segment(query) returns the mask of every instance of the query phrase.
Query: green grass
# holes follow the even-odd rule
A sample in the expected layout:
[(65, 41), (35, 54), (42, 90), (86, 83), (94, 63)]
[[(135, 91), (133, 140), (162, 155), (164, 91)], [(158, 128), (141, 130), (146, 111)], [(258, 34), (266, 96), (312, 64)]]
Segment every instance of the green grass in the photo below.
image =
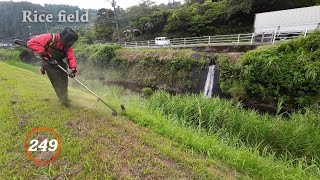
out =
[(28, 64), (24, 63), (21, 61), (9, 60), (11, 61), (6, 61), (6, 63), (11, 65), (17, 67), (28, 70), (35, 73), (40, 73), (40, 71), (38, 67), (36, 67), (33, 65)]
[(21, 61), (19, 55), (20, 57), (20, 51), (18, 50), (12, 50), (0, 49), (0, 58), (1, 60), (5, 60), (6, 63), (20, 68), (28, 70), (32, 72), (40, 73), (39, 68), (36, 67), (36, 66), (29, 64), (27, 64)]
[[(144, 99), (138, 96), (134, 96), (126, 91), (122, 91), (117, 88), (109, 88), (104, 86), (98, 81), (88, 81), (87, 83), (96, 90), (101, 93), (105, 92), (109, 92), (105, 99), (114, 104), (119, 104), (119, 100), (126, 105), (127, 109), (123, 115), (128, 117), (135, 122), (141, 125), (151, 129), (160, 135), (171, 139), (194, 152), (198, 152), (210, 158), (214, 159), (218, 158), (243, 173), (255, 179), (319, 179), (320, 176), (317, 165), (307, 165), (303, 159), (292, 159), (289, 157), (278, 158), (275, 154), (270, 154), (268, 147), (264, 148), (255, 145), (249, 146), (244, 143), (239, 143), (239, 138), (232, 136), (221, 136), (221, 133), (209, 133), (201, 125), (200, 128), (190, 127), (188, 123), (182, 123), (183, 119), (174, 114), (177, 109), (187, 105), (184, 99), (191, 99), (187, 95), (183, 98), (178, 96), (174, 97), (164, 93), (158, 92), (149, 100)], [(225, 102), (224, 111), (230, 111), (229, 114), (233, 112), (238, 112), (243, 114), (243, 121), (247, 120), (249, 114), (256, 118), (260, 118), (256, 113), (236, 108)], [(166, 114), (162, 107), (153, 106), (154, 110), (150, 109), (152, 101), (167, 107), (166, 110), (171, 109), (171, 113)], [(192, 110), (198, 112), (202, 110), (197, 103), (193, 102), (189, 104)], [(181, 106), (175, 107), (169, 105), (174, 101), (169, 98), (173, 98), (176, 103), (180, 102)], [(154, 100), (159, 96), (168, 96), (168, 98), (162, 98), (166, 102)], [(212, 108), (212, 115), (222, 115), (218, 112), (215, 112), (215, 108)], [(245, 124), (250, 131), (250, 118)], [(256, 128), (250, 132), (259, 132), (258, 126)], [(253, 125), (259, 124), (260, 119), (253, 119), (257, 122)], [(218, 104), (212, 104), (218, 106), (221, 102), (218, 100), (214, 100)], [(237, 119), (238, 114), (234, 114), (232, 119)], [(188, 114), (183, 118), (190, 118)], [(242, 131), (238, 134), (245, 133), (247, 131)], [(296, 134), (302, 133), (297, 130)], [(303, 127), (299, 126), (300, 130)]]
[(306, 114), (296, 113), (291, 114), (289, 118), (284, 118), (281, 116), (261, 115), (253, 110), (244, 110), (240, 105), (233, 105), (230, 101), (213, 98), (210, 99), (203, 96), (171, 96), (165, 93), (159, 92), (149, 100), (149, 107), (155, 110), (160, 110), (166, 115), (174, 116), (178, 119), (180, 123), (197, 130), (205, 129), (210, 134), (219, 134), (220, 137), (233, 138), (239, 140), (238, 144), (245, 144), (250, 147), (258, 147), (259, 150), (274, 153), (278, 157), (285, 157), (289, 159), (306, 159), (311, 164), (320, 162), (320, 133), (319, 135), (320, 128), (319, 124), (320, 114), (308, 110)]
[[(307, 178), (315, 179), (319, 178), (319, 174), (317, 174), (317, 168), (313, 169), (313, 166), (306, 165), (302, 162), (298, 165), (293, 165), (293, 162), (289, 161), (284, 161), (277, 159), (274, 155), (270, 155), (265, 153), (262, 156), (258, 148), (249, 148), (243, 145), (235, 147), (229, 145), (233, 137), (221, 139), (219, 136), (213, 134), (209, 135), (203, 131), (195, 131), (185, 126), (181, 125), (176, 117), (172, 116), (165, 118), (162, 112), (154, 113), (147, 113), (147, 108), (143, 109), (141, 106), (140, 108), (127, 109), (127, 116), (134, 120), (135, 122), (153, 129), (161, 135), (172, 139), (188, 148), (193, 150), (193, 151), (202, 153), (214, 159), (217, 157), (235, 168), (241, 172), (258, 179), (309, 179)], [(139, 106), (139, 100), (134, 104), (130, 104), (131, 107), (135, 107)]]
[[(148, 100), (121, 88), (103, 86), (99, 80), (86, 80), (80, 75), (79, 79), (99, 94), (106, 94), (105, 99), (120, 111), (119, 104), (124, 103), (127, 109), (120, 118), (113, 118), (95, 110), (107, 110), (102, 106), (94, 107), (95, 99), (83, 92), (85, 90), (72, 82), (73, 87), (82, 89), (82, 91), (71, 89), (71, 97), (74, 105), (81, 104), (81, 106), (75, 106), (72, 110), (66, 109), (53, 114), (49, 111), (59, 106), (55, 96), (47, 81), (43, 76), (25, 73), (21, 74), (11, 82), (12, 88), (0, 88), (0, 97), (4, 97), (5, 101), (9, 101), (16, 96), (21, 97), (25, 93), (34, 94), (24, 99), (33, 101), (22, 103), (27, 109), (16, 112), (18, 108), (0, 105), (3, 109), (7, 109), (9, 113), (0, 113), (7, 119), (11, 119), (17, 123), (8, 127), (9, 121), (0, 121), (7, 123), (0, 132), (4, 134), (4, 129), (14, 129), (16, 133), (10, 134), (4, 141), (9, 148), (3, 154), (11, 153), (9, 157), (20, 155), (20, 160), (24, 156), (10, 151), (20, 132), (18, 127), (19, 117), (26, 112), (32, 112), (37, 115), (37, 119), (33, 119), (31, 125), (26, 125), (29, 129), (37, 122), (56, 129), (64, 137), (68, 137), (79, 149), (71, 149), (71, 145), (67, 143), (67, 153), (61, 156), (66, 169), (57, 169), (57, 164), (53, 164), (52, 168), (44, 169), (38, 176), (54, 177), (61, 174), (67, 177), (69, 173), (80, 169), (80, 175), (69, 175), (79, 179), (92, 176), (97, 178), (128, 177), (142, 178), (151, 174), (155, 177), (185, 178), (188, 171), (187, 178), (206, 179), (219, 178), (252, 179), (320, 179), (317, 163), (306, 163), (303, 158), (306, 152), (310, 153), (310, 157), (317, 157), (312, 152), (317, 152), (317, 148), (311, 143), (317, 144), (317, 129), (318, 114), (312, 113), (306, 115), (294, 114), (288, 122), (279, 117), (261, 116), (255, 112), (242, 109), (222, 100), (216, 99), (209, 100), (202, 97), (180, 96), (173, 97), (161, 92), (157, 92)], [(19, 169), (29, 163), (26, 159), (25, 164), (17, 163), (19, 167), (13, 169), (11, 163), (6, 163), (12, 168), (7, 168), (1, 173), (4, 175), (15, 174), (19, 177), (23, 177)], [(127, 163), (122, 162), (123, 153), (113, 148), (128, 149), (127, 153), (129, 153)], [(302, 153), (296, 160), (289, 154), (292, 146)], [(141, 167), (141, 162), (145, 168), (137, 174), (124, 173), (138, 171), (128, 167)], [(46, 97), (49, 96), (50, 106), (47, 102), (39, 102), (35, 97)], [(273, 145), (278, 145), (289, 153), (274, 151)], [(39, 84), (46, 84), (42, 91), (34, 91)], [(162, 164), (158, 166), (153, 157), (160, 157)], [(31, 178), (36, 170), (31, 168), (31, 173), (25, 175)], [(6, 72), (1, 69), (0, 74), (10, 77)], [(0, 160), (7, 160), (9, 156), (1, 156)], [(48, 118), (45, 120), (38, 120), (43, 115)], [(264, 137), (276, 137), (275, 139), (269, 138), (264, 141)], [(169, 158), (174, 165), (164, 160)], [(146, 160), (141, 154), (148, 154)], [(69, 128), (70, 124), (75, 126), (75, 129)], [(11, 71), (12, 67), (7, 67), (7, 71)], [(20, 136), (25, 135), (26, 129)], [(122, 167), (127, 167), (124, 172)], [(40, 104), (35, 108), (35, 104)], [(138, 142), (138, 147), (134, 144)], [(19, 92), (20, 87), (23, 91)]]
[[(44, 76), (0, 62), (0, 163), (0, 177), (15, 179), (55, 179), (59, 178), (72, 179), (140, 179), (146, 178), (159, 179), (167, 178), (172, 179), (242, 179), (248, 177), (238, 172), (233, 168), (214, 158), (208, 158), (187, 148), (180, 144), (132, 122), (123, 116), (111, 117), (111, 112), (105, 106), (100, 103), (95, 107), (95, 98), (85, 92), (71, 88), (69, 89), (72, 102), (72, 108), (66, 108), (60, 105), (48, 79)], [(48, 166), (38, 167), (27, 158), (23, 148), (27, 132), (37, 127), (49, 127), (59, 134), (62, 140), (62, 151), (58, 160)], [(107, 100), (119, 108), (119, 99), (111, 98), (119, 94), (127, 94), (127, 97), (132, 97), (131, 93), (115, 88), (108, 88)], [(104, 88), (97, 88), (97, 92), (106, 92)], [(93, 80), (89, 86), (96, 88)]]

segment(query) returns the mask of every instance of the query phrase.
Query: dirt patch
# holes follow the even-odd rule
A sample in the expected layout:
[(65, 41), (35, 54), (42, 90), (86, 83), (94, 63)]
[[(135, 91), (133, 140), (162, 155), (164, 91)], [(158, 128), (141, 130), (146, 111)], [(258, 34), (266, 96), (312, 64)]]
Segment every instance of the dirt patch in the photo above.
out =
[(233, 63), (239, 60), (244, 53), (232, 52), (228, 53), (225, 54), (229, 57), (231, 63), (232, 62)]
[(92, 123), (84, 121), (76, 120), (72, 120), (74, 121), (70, 121), (66, 123), (68, 127), (73, 128), (71, 129), (76, 129), (79, 136), (81, 137), (87, 135), (93, 128), (93, 127)]
[(197, 59), (201, 57), (201, 53), (197, 52), (194, 51), (190, 49), (186, 50), (178, 50), (180, 51), (169, 49), (163, 49), (159, 50), (147, 50), (149, 51), (141, 50), (128, 51), (126, 50), (120, 50), (116, 51), (117, 56), (118, 56), (127, 60), (129, 61), (127, 62), (138, 62), (144, 58), (148, 57), (149, 58), (158, 58), (160, 62), (161, 61), (169, 61), (176, 58), (177, 57), (192, 57)]
[(84, 168), (80, 165), (78, 164), (74, 166), (73, 166), (69, 172), (67, 173), (67, 177), (70, 178), (71, 178), (80, 173), (83, 169)]
[(31, 115), (27, 114), (23, 114), (20, 118), (21, 119), (19, 123), (19, 128), (23, 128), (27, 125), (29, 118), (30, 120)]
[(35, 155), (35, 159), (43, 161), (48, 160), (50, 160), (55, 154), (55, 152), (46, 151), (42, 152), (42, 150), (36, 157)]
[(63, 174), (58, 175), (52, 179), (57, 180), (71, 179), (80, 173), (83, 169), (83, 167), (79, 164), (75, 164), (77, 165), (72, 166), (69, 171)]

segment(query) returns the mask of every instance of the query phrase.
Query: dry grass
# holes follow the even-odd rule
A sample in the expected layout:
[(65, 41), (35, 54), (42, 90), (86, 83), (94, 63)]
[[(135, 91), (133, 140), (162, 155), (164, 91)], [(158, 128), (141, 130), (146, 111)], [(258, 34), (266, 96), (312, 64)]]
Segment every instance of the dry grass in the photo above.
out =
[(156, 58), (160, 60), (161, 61), (169, 61), (173, 59), (178, 57), (181, 58), (193, 58), (197, 60), (197, 59), (204, 58), (204, 54), (202, 53), (197, 52), (190, 49), (179, 50), (167, 49), (154, 49), (156, 50), (150, 49), (146, 49), (148, 50), (142, 49), (135, 49), (131, 50), (125, 49), (120, 49), (116, 51), (116, 55), (119, 57), (126, 59), (130, 62), (137, 62), (146, 57), (151, 58)]

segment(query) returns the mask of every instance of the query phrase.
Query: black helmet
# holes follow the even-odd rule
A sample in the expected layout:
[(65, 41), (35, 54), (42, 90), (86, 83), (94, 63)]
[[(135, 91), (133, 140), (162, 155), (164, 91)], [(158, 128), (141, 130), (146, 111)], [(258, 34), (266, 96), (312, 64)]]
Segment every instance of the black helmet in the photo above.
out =
[(60, 34), (61, 42), (66, 48), (67, 46), (67, 48), (72, 46), (78, 39), (78, 35), (73, 29), (66, 27), (68, 28), (64, 28)]

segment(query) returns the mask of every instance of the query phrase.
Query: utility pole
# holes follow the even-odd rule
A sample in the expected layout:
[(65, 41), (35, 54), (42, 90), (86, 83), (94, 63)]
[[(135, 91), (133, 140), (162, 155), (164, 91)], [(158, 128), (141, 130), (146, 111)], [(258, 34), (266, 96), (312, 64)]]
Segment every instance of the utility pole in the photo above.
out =
[[(120, 39), (119, 28), (118, 19), (118, 15), (116, 9), (116, 1), (115, 0), (111, 0), (111, 4), (114, 10), (115, 16), (116, 30), (118, 41), (119, 45), (121, 43)], [(109, 1), (110, 3), (110, 0)]]
[(31, 38), (32, 35), (31, 30), (32, 26), (27, 26), (29, 29), (29, 35)]

